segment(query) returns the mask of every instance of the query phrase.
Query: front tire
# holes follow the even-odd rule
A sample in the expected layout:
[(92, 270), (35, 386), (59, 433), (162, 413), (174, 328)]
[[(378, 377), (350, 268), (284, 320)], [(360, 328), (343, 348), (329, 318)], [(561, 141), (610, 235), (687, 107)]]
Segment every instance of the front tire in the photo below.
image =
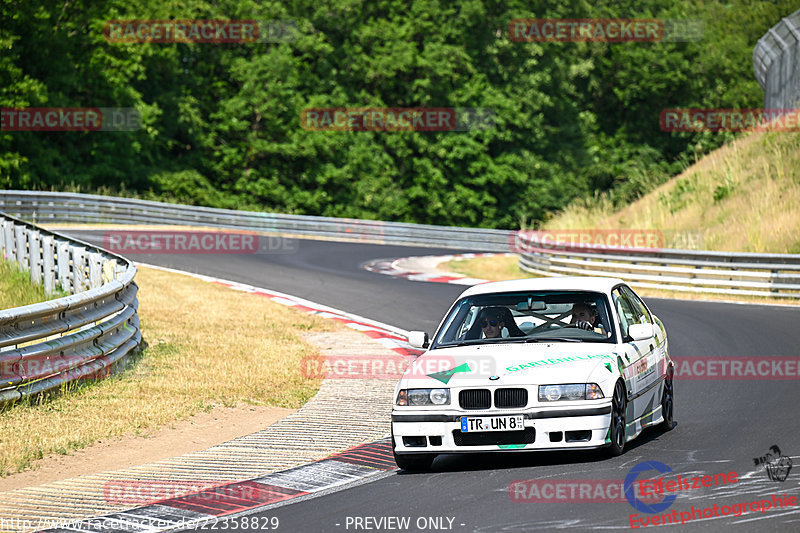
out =
[(665, 379), (661, 402), (663, 422), (659, 426), (661, 430), (665, 432), (673, 429), (674, 409), (674, 395), (673, 372), (669, 371)]
[(618, 456), (623, 453), (626, 441), (626, 399), (625, 388), (621, 381), (618, 381), (615, 386), (612, 402), (611, 422), (609, 430), (611, 443), (609, 449), (610, 456)]

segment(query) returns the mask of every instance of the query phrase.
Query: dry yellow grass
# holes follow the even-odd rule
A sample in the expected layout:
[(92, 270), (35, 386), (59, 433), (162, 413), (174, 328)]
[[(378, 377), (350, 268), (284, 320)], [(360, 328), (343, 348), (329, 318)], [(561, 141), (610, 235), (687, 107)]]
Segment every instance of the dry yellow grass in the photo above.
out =
[(547, 229), (609, 228), (656, 229), (663, 231), (668, 246), (725, 251), (786, 253), (800, 253), (800, 135), (796, 133), (768, 132), (746, 135), (708, 155), (683, 173), (627, 207), (615, 212), (605, 197), (574, 203), (546, 224)]
[(533, 276), (519, 269), (517, 256), (513, 256), (497, 255), (499, 256), (480, 257), (469, 259), (455, 259), (438, 265), (439, 269), (445, 270), (462, 274), (471, 277), (493, 281), (527, 278)]
[[(772, 253), (800, 253), (800, 133), (766, 132), (746, 135), (708, 155), (683, 173), (627, 207), (617, 211), (605, 195), (575, 202), (545, 224), (544, 229), (654, 229), (662, 231), (666, 248)], [(473, 277), (495, 280), (530, 277), (517, 267), (516, 258), (498, 257), (449, 262), (441, 267)], [(798, 304), (796, 300), (760, 297), (720, 295), (646, 289), (638, 289), (643, 296), (703, 300), (730, 300), (757, 303)]]
[(490, 280), (496, 280), (517, 279), (530, 276), (528, 274), (520, 270), (517, 264), (517, 257), (495, 256), (479, 257), (471, 259), (462, 259), (452, 260), (439, 265), (441, 269), (466, 275), (468, 277), (473, 277)]
[(133, 368), (110, 379), (82, 386), (66, 394), (35, 400), (29, 405), (19, 404), (5, 410), (0, 417), (0, 476), (28, 469), (31, 461), (53, 453), (66, 453), (104, 439), (125, 434), (148, 435), (161, 427), (217, 406), (232, 406), (243, 403), (297, 408), (306, 402), (318, 389), (319, 381), (305, 379), (301, 373), (301, 358), (317, 355), (318, 351), (300, 338), (299, 333), (307, 330), (328, 331), (342, 326), (269, 301), (264, 297), (243, 293), (183, 275), (141, 268), (136, 278), (139, 285), (139, 312), (143, 334), (149, 346)]

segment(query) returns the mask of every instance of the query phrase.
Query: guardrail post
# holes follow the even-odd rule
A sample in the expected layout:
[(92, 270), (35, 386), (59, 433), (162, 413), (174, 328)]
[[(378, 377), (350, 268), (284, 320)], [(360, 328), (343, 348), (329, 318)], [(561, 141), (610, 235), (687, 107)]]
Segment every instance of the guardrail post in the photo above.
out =
[(10, 256), (14, 255), (14, 248), (13, 231), (11, 228), (11, 222), (4, 219), (1, 222), (0, 231), (0, 246), (3, 258), (10, 260)]
[(117, 264), (116, 260), (113, 259), (103, 262), (102, 267), (102, 283), (104, 284), (116, 279)]
[(54, 239), (51, 235), (47, 235), (42, 238), (43, 280), (45, 293), (49, 296), (55, 292), (55, 260)]
[(24, 268), (27, 263), (27, 243), (26, 234), (23, 226), (15, 225), (14, 228), (14, 232), (16, 251), (16, 256), (15, 260), (17, 263), (19, 268)]
[(85, 269), (86, 265), (85, 258), (85, 248), (76, 246), (71, 247), (72, 257), (72, 271), (73, 293), (77, 293), (82, 291), (85, 289), (86, 281), (86, 273)]
[(30, 278), (32, 284), (41, 285), (42, 283), (42, 265), (40, 239), (40, 233), (37, 231), (29, 231), (29, 256)]
[(71, 281), (72, 281), (70, 266), (70, 247), (68, 242), (62, 241), (57, 241), (57, 259), (58, 281), (62, 290), (70, 294), (76, 293), (77, 291)]
[(89, 282), (90, 288), (96, 288), (102, 286), (102, 269), (103, 257), (98, 253), (90, 253), (87, 260), (89, 267)]

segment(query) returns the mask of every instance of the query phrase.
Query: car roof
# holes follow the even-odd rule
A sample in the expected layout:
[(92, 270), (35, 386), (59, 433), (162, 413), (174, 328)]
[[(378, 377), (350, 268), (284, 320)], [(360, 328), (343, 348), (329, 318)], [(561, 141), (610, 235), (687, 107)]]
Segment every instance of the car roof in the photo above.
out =
[(462, 293), (459, 298), (475, 295), (483, 294), (524, 291), (577, 290), (582, 290), (609, 293), (615, 286), (626, 283), (621, 279), (606, 277), (569, 276), (558, 276), (560, 277), (530, 278), (515, 280), (482, 283), (469, 288)]

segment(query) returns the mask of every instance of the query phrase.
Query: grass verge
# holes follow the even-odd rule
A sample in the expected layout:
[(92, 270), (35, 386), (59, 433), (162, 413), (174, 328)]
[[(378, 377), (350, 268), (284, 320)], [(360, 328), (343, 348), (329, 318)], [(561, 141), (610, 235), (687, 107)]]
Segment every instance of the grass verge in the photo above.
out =
[[(606, 194), (575, 202), (545, 224), (543, 229), (653, 229), (662, 231), (666, 247), (726, 251), (772, 253), (800, 253), (800, 136), (796, 133), (765, 132), (745, 135), (711, 153), (681, 174), (630, 205), (617, 209)], [(495, 256), (453, 261), (440, 265), (440, 269), (446, 269), (472, 277), (493, 280), (535, 277), (519, 269), (516, 257)], [(694, 300), (723, 300), (753, 303), (799, 305), (799, 301), (791, 299), (675, 291), (637, 288), (642, 296)]]
[(61, 394), (47, 398), (36, 397), (26, 404), (13, 405), (0, 414), (0, 477), (29, 469), (33, 461), (54, 453), (65, 454), (101, 440), (125, 434), (148, 436), (161, 427), (217, 406), (248, 404), (299, 408), (318, 390), (320, 380), (308, 380), (301, 374), (300, 360), (318, 355), (318, 350), (301, 339), (299, 333), (310, 331), (331, 331), (344, 326), (272, 302), (261, 296), (244, 293), (179, 274), (140, 268), (136, 279), (139, 286), (139, 313), (143, 334), (148, 346), (136, 364), (125, 372), (105, 380), (81, 385)]
[(0, 258), (0, 309), (7, 309), (42, 302), (54, 298), (66, 296), (66, 293), (58, 292), (50, 297), (46, 296), (43, 285), (39, 285), (31, 284), (30, 277), (30, 272), (19, 270), (15, 264)]
[(628, 206), (617, 210), (604, 195), (574, 203), (545, 224), (545, 229), (654, 229), (663, 231), (668, 246), (721, 251), (772, 253), (800, 253), (800, 133), (763, 132), (745, 135), (711, 153), (676, 177)]
[[(438, 265), (438, 269), (459, 273), (471, 277), (494, 281), (540, 277), (519, 269), (517, 256), (499, 256), (482, 257), (471, 259), (452, 260)], [(797, 300), (756, 296), (746, 296), (722, 294), (718, 295), (703, 293), (664, 290), (644, 288), (636, 288), (636, 292), (643, 297), (709, 301), (719, 301), (723, 300), (747, 303), (800, 305)]]
[(495, 281), (498, 280), (506, 280), (530, 277), (529, 275), (519, 269), (518, 264), (517, 256), (510, 257), (506, 256), (490, 256), (468, 259), (455, 259), (439, 265), (438, 268), (465, 275), (465, 276)]

